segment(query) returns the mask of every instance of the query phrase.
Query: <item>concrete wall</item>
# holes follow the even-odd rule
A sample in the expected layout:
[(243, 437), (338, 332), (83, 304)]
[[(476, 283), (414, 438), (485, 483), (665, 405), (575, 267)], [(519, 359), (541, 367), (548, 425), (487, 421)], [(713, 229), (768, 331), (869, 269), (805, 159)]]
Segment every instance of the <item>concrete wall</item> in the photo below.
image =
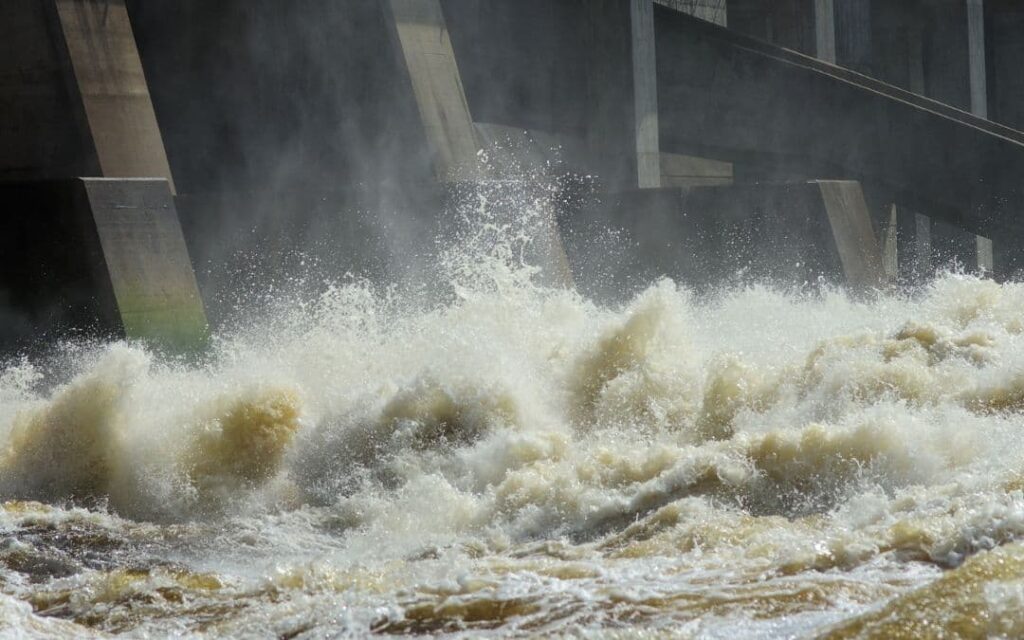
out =
[(29, 179), (47, 179), (77, 175), (97, 175), (99, 171), (98, 161), (85, 132), (81, 100), (69, 78), (70, 71), (61, 39), (54, 37), (58, 33), (55, 8), (37, 0), (6, 0), (3, 5), (0, 23), (0, 112), (3, 124), (0, 128), (0, 180)]
[(184, 194), (230, 190), (333, 188), (339, 184), (424, 179), (430, 175), (423, 136), (407, 75), (380, 2), (313, 0), (284, 4), (267, 0), (183, 0), (170, 3), (132, 0), (130, 7), (158, 115), (176, 177)]
[(201, 286), (216, 318), (230, 311), (234, 292), (290, 274), (305, 274), (314, 281), (350, 271), (381, 279), (400, 278), (417, 267), (398, 257), (426, 252), (440, 194), (436, 186), (432, 150), (424, 130), (411, 81), (387, 2), (375, 0), (307, 0), (285, 3), (268, 0), (182, 0), (168, 3), (131, 0), (130, 8), (159, 121), (178, 186), (178, 206)]
[(585, 71), (587, 51), (580, 45), (586, 28), (583, 0), (443, 0), (444, 7), (471, 111), (477, 122), (504, 124), (529, 129), (567, 132), (581, 137), (585, 136), (587, 83)]
[(1024, 58), (1024, 4), (1015, 0), (986, 0), (987, 51), (989, 58), (988, 89), (989, 101), (989, 115), (992, 119), (1024, 131), (1024, 74), (1021, 70), (1021, 62)]

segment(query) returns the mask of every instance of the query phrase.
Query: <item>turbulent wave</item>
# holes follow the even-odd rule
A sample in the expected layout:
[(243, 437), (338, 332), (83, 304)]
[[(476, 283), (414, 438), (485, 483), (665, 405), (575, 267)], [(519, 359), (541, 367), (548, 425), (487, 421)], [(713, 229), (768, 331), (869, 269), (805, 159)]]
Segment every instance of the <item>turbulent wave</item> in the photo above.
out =
[(50, 360), (9, 362), (0, 377), (0, 603), (1, 625), (44, 637), (110, 632), (280, 635), (446, 633), (618, 635), (667, 632), (704, 637), (831, 633), (834, 637), (917, 637), (943, 629), (963, 637), (1019, 634), (1022, 568), (1017, 542), (1024, 534), (1024, 287), (949, 273), (915, 295), (882, 294), (857, 302), (839, 291), (793, 292), (752, 285), (699, 299), (671, 280), (655, 283), (621, 308), (596, 305), (568, 289), (541, 286), (508, 263), (515, 250), (492, 259), (477, 254), (449, 269), (457, 281), (435, 305), (406, 305), (397, 293), (358, 283), (332, 286), (315, 302), (287, 308), (220, 337), (202, 365), (159, 359), (141, 346), (121, 343), (57, 349)]

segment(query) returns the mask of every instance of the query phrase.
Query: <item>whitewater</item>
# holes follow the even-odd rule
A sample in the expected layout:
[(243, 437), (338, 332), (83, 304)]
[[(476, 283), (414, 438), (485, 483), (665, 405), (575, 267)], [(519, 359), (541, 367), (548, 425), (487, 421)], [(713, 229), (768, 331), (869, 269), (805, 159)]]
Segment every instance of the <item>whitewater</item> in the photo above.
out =
[(350, 278), (325, 287), (315, 298), (281, 295), (272, 306), (215, 335), (207, 352), (191, 358), (168, 356), (129, 342), (63, 342), (40, 354), (5, 361), (0, 376), (0, 636), (49, 638), (148, 636), (325, 638), (433, 634), (446, 637), (723, 638), (1020, 637), (1024, 632), (1024, 380), (1024, 286), (950, 273), (915, 291), (850, 294), (831, 287), (742, 283), (698, 295), (671, 279), (653, 282), (621, 303), (597, 303), (568, 287), (543, 284), (498, 224), (440, 259), (444, 288), (431, 298)]

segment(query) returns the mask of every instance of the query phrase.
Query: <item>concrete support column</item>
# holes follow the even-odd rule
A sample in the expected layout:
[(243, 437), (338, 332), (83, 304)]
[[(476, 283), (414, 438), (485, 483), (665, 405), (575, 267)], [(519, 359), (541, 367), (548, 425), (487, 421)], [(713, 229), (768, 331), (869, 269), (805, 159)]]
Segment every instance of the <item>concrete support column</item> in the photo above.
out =
[(836, 26), (834, 0), (814, 0), (815, 42), (816, 57), (822, 61), (836, 64)]
[(875, 236), (871, 221), (871, 216), (860, 183), (855, 181), (817, 181), (830, 226), (847, 284), (855, 289), (866, 290), (878, 289), (884, 285), (886, 278), (882, 248)]
[(477, 168), (477, 154), (480, 149), (444, 15), (439, 0), (388, 0), (394, 22), (400, 48), (406, 62), (423, 125), (435, 156), (435, 172), (441, 181), (470, 178)]
[(0, 21), (0, 134), (0, 177), (7, 179), (56, 179), (85, 175), (113, 177), (158, 177), (173, 181), (124, 0), (10, 0), (4, 3), (4, 19)]
[[(660, 152), (660, 186), (671, 187), (681, 187), (704, 186), (733, 184), (734, 176), (734, 168), (732, 163), (719, 161), (690, 155)], [(728, 8), (726, 0), (655, 0), (656, 3), (724, 27), (728, 25)]]
[(594, 159), (593, 170), (608, 188), (614, 190), (642, 187), (658, 187), (661, 183), (656, 56), (653, 11), (653, 0), (589, 0), (585, 4), (587, 65), (586, 136), (589, 155)]
[(116, 335), (185, 353), (202, 347), (208, 334), (206, 317), (168, 183), (163, 179), (129, 178), (80, 178), (57, 181), (0, 182), (0, 209), (9, 214), (0, 221), (0, 295), (5, 298), (4, 312), (8, 320), (0, 334), (0, 350), (29, 346), (40, 337), (72, 330), (105, 337)]
[[(967, 0), (968, 54), (971, 110), (973, 114), (988, 119), (987, 68), (985, 50), (985, 17), (984, 0)], [(978, 235), (976, 239), (977, 257), (977, 267), (984, 272), (993, 272), (994, 261), (992, 240)]]
[(905, 284), (916, 284), (924, 281), (933, 274), (932, 253), (932, 222), (930, 218), (898, 205), (893, 205), (891, 223), (895, 223), (895, 247), (891, 247), (897, 267), (894, 272), (898, 280)]
[(100, 2), (96, 0), (56, 0), (56, 16), (63, 38), (70, 67), (69, 81), (81, 99), (88, 128), (102, 175), (108, 177), (155, 177), (167, 179), (173, 193), (174, 186), (169, 165), (128, 16), (123, 0)]
[(872, 28), (872, 0), (834, 0), (836, 63), (841, 66), (872, 76), (874, 72), (873, 58), (874, 48)]
[(31, 327), (45, 330), (86, 329), (94, 319), (102, 330), (186, 350), (200, 346), (206, 333), (206, 318), (175, 207), (171, 171), (124, 0), (12, 0), (4, 4), (5, 19), (0, 24), (0, 128), (0, 177), (4, 178), (0, 208), (8, 213), (0, 229), (6, 243), (0, 275), (0, 298), (9, 292)]
[(987, 80), (985, 46), (985, 19), (984, 0), (967, 0), (967, 20), (969, 56), (971, 108), (972, 113), (980, 117), (988, 118)]
[(634, 124), (637, 164), (637, 183), (640, 188), (656, 188), (661, 186), (661, 177), (656, 60), (656, 49), (654, 25), (653, 0), (630, 0), (630, 13), (633, 71)]

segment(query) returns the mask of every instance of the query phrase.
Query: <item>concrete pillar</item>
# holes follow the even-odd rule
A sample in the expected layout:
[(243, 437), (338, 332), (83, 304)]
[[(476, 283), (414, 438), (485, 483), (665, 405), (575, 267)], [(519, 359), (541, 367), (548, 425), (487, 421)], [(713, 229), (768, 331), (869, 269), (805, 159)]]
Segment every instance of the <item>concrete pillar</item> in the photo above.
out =
[(1020, 38), (1024, 30), (1024, 4), (1017, 0), (987, 0), (984, 4), (986, 16), (986, 50), (991, 58), (988, 62), (991, 84), (988, 88), (991, 101), (988, 107), (991, 118), (1019, 130), (1024, 129), (1024, 74), (1020, 70), (1021, 60), (1024, 60), (1024, 38)]
[(109, 179), (83, 178), (81, 182), (88, 205), (88, 214), (95, 227), (106, 270), (118, 309), (118, 314), (126, 337), (181, 349), (193, 348), (204, 340), (207, 329), (206, 318), (195, 277), (168, 183), (159, 179)]
[[(38, 340), (48, 330), (84, 329), (94, 321), (103, 329), (177, 348), (196, 348), (206, 334), (206, 318), (174, 204), (172, 175), (124, 0), (13, 0), (5, 4), (0, 29), (0, 145), (0, 177), (7, 183), (2, 190), (6, 263), (0, 271), (0, 298), (11, 296), (10, 307), (25, 311)], [(17, 256), (37, 272), (33, 275), (10, 267)]]
[(640, 188), (656, 188), (661, 186), (661, 176), (656, 63), (656, 49), (654, 23), (654, 4), (652, 0), (630, 0), (630, 15), (633, 71), (634, 123), (637, 164), (637, 183)]
[(130, 179), (86, 178), (56, 181), (0, 183), (0, 208), (7, 214), (0, 222), (0, 293), (5, 318), (0, 331), (0, 350), (26, 347), (69, 332), (140, 339), (162, 347), (187, 351), (201, 346), (207, 333), (206, 317), (168, 183), (163, 179)]
[(932, 239), (932, 219), (914, 212), (910, 218), (914, 226), (914, 230), (910, 239), (913, 243), (913, 250), (909, 257), (913, 261), (912, 272), (920, 278), (931, 276), (933, 266), (932, 256), (933, 252)]
[(158, 177), (173, 181), (127, 12), (123, 0), (13, 0), (4, 3), (4, 18), (0, 23), (0, 122), (0, 179), (47, 179), (86, 175), (114, 177)]
[(869, 210), (860, 183), (855, 181), (818, 181), (822, 199), (847, 283), (855, 289), (868, 290), (882, 287), (886, 280), (883, 258), (880, 245), (874, 233)]
[(174, 185), (166, 154), (128, 16), (123, 0), (56, 0), (56, 13), (70, 63), (70, 79), (80, 97), (102, 176), (110, 177), (159, 177), (167, 180), (173, 193)]
[(609, 190), (656, 186), (660, 185), (658, 102), (653, 12), (653, 0), (588, 0), (584, 5), (587, 82), (586, 107), (586, 138), (593, 171)]
[[(660, 186), (673, 187), (707, 186), (732, 184), (734, 178), (734, 167), (732, 163), (687, 155), (662, 152), (660, 156)], [(655, 0), (656, 3), (724, 27), (728, 26), (728, 9), (726, 0)]]
[(873, 75), (873, 45), (872, 0), (834, 0), (836, 63), (840, 66), (869, 75)]
[(819, 59), (831, 63), (836, 63), (836, 26), (834, 0), (814, 0), (813, 8), (814, 12), (815, 55)]
[[(487, 212), (492, 216), (520, 216), (523, 212), (499, 210), (506, 205), (517, 206), (525, 191), (538, 185), (497, 180), (487, 180), (479, 158), (482, 138), (494, 130), (474, 124), (442, 5), (439, 0), (388, 0), (397, 36), (408, 70), (423, 126), (436, 157), (436, 173), (439, 180), (447, 183), (447, 209), (476, 212), (482, 200), (495, 210)], [(572, 286), (572, 277), (561, 241), (553, 205), (541, 211), (539, 228), (530, 232), (535, 234), (527, 259), (542, 267), (541, 280), (546, 284), (556, 286)], [(642, 132), (649, 139), (650, 123), (637, 121), (638, 152)], [(648, 15), (651, 22), (651, 39), (647, 44), (651, 58), (650, 74), (653, 78), (653, 17)], [(656, 159), (657, 129), (656, 95), (652, 109), (654, 115), (653, 132)], [(493, 167), (500, 178), (501, 168)], [(506, 151), (515, 157), (515, 149)]]
[(435, 172), (442, 181), (467, 179), (477, 171), (477, 154), (480, 149), (445, 19), (439, 0), (388, 0), (398, 39), (409, 73), (423, 125), (435, 155)]
[(970, 77), (971, 110), (973, 114), (983, 118), (988, 118), (987, 73), (985, 50), (985, 19), (984, 0), (967, 0), (967, 19)]
[(900, 277), (899, 264), (898, 239), (898, 224), (899, 218), (898, 209), (895, 204), (890, 204), (884, 218), (881, 230), (880, 244), (885, 278), (888, 283), (897, 283)]
[[(987, 68), (985, 50), (985, 17), (984, 0), (967, 0), (967, 19), (970, 93), (971, 110), (974, 115), (988, 119)], [(994, 256), (992, 240), (981, 236), (976, 236), (977, 264), (978, 269), (984, 272), (992, 272), (994, 268)]]

